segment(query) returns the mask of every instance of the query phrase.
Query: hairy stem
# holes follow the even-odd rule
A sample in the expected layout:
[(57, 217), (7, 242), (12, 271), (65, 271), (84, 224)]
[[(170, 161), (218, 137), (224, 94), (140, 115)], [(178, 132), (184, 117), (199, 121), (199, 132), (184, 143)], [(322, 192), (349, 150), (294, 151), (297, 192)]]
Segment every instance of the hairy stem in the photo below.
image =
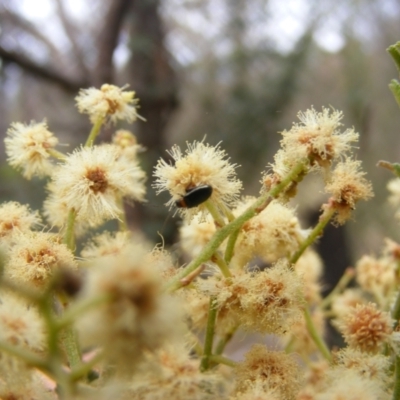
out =
[(232, 276), (227, 264), (223, 258), (221, 256), (218, 251), (212, 256), (211, 260), (217, 264), (225, 278), (231, 278)]
[(214, 334), (215, 328), (215, 324), (218, 311), (216, 305), (215, 299), (212, 295), (210, 298), (208, 316), (206, 332), (205, 340), (204, 345), (204, 351), (203, 356), (201, 361), (200, 370), (205, 371), (209, 368), (210, 362), (210, 357), (212, 353)]
[(395, 382), (393, 394), (392, 400), (400, 400), (400, 356), (396, 356), (395, 359)]
[(215, 364), (222, 364), (235, 368), (238, 364), (238, 363), (226, 357), (219, 355), (211, 355), (210, 357), (210, 361), (211, 361)]
[(320, 304), (320, 308), (324, 309), (329, 307), (333, 299), (346, 288), (355, 275), (355, 271), (354, 268), (347, 268), (337, 284), (333, 290), (324, 298)]
[(61, 338), (65, 352), (67, 356), (69, 366), (71, 368), (81, 363), (81, 356), (79, 347), (77, 341), (77, 336), (75, 331), (70, 325), (62, 331)]
[(102, 125), (104, 121), (104, 118), (98, 118), (92, 128), (87, 140), (85, 144), (85, 147), (92, 147), (96, 138), (98, 135), (100, 131)]
[(65, 161), (67, 158), (68, 157), (64, 154), (52, 148), (50, 148), (46, 150), (49, 155), (56, 159), (61, 161)]
[(221, 338), (216, 347), (215, 351), (215, 355), (221, 355), (223, 352), (226, 346), (232, 338), (237, 330), (239, 326), (235, 326), (232, 330), (227, 333), (223, 338)]
[(14, 356), (23, 361), (30, 366), (37, 368), (48, 375), (52, 376), (50, 367), (47, 361), (43, 359), (27, 349), (15, 346), (3, 341), (0, 341), (0, 350), (13, 356)]
[(124, 205), (124, 201), (122, 197), (121, 197), (117, 200), (118, 202), (118, 204), (121, 210), (121, 213), (119, 214), (118, 223), (119, 231), (124, 232), (129, 231), (128, 224), (126, 216), (126, 213)]
[(307, 306), (304, 311), (304, 315), (307, 329), (311, 337), (319, 350), (325, 359), (330, 362), (332, 361), (332, 357), (330, 352), (325, 342), (316, 329), (314, 324), (309, 310)]
[(224, 220), (222, 216), (213, 202), (209, 199), (204, 203), (207, 209), (210, 213), (214, 220), (216, 227), (219, 228), (225, 226), (225, 224)]
[(92, 358), (88, 361), (77, 364), (72, 368), (69, 376), (72, 381), (75, 381), (80, 379), (87, 375), (92, 369), (95, 365), (99, 363), (103, 357), (103, 353), (100, 351)]
[(290, 264), (295, 264), (307, 248), (314, 243), (317, 238), (320, 237), (324, 229), (335, 213), (336, 212), (335, 208), (331, 207), (327, 207), (324, 211), (320, 218), (318, 223), (313, 229), (307, 238), (303, 242), (300, 246), (298, 250), (292, 257), (290, 260)]
[(228, 265), (233, 258), (236, 242), (240, 232), (240, 228), (239, 228), (230, 235), (227, 246), (225, 252), (225, 261)]
[(64, 242), (71, 251), (74, 252), (75, 250), (75, 238), (74, 229), (75, 221), (77, 213), (76, 213), (75, 209), (70, 209), (67, 219), (67, 224), (66, 231), (64, 237)]
[(96, 308), (105, 303), (109, 300), (109, 296), (104, 295), (99, 296), (75, 303), (69, 307), (57, 321), (57, 329), (62, 329), (73, 323), (77, 318), (86, 312), (92, 309)]

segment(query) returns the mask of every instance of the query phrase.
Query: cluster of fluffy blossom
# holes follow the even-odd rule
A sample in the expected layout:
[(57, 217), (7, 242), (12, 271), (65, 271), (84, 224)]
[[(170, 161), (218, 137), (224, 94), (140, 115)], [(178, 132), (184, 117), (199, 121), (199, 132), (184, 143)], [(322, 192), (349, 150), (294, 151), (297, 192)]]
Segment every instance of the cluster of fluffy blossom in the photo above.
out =
[(145, 192), (144, 182), (145, 174), (136, 161), (123, 156), (118, 146), (109, 144), (91, 147), (83, 147), (74, 151), (53, 173), (48, 188), (50, 194), (44, 205), (46, 215), (53, 226), (61, 227), (65, 225), (70, 210), (74, 210), (76, 214), (76, 221), (84, 231), (84, 227), (95, 227), (110, 219), (119, 218), (122, 214), (122, 199), (143, 200)]
[[(319, 113), (312, 108), (303, 113), (299, 113), (300, 124), (294, 124), (291, 130), (282, 132), (281, 148), (275, 156), (275, 163), (271, 165), (272, 173), (268, 172), (262, 177), (263, 190), (268, 190), (275, 184), (280, 182), (290, 171), (294, 166), (303, 164), (303, 176), (311, 170), (322, 169), (326, 184), (325, 191), (332, 196), (328, 204), (324, 205), (323, 209), (334, 208), (335, 212), (335, 220), (337, 224), (342, 224), (349, 219), (356, 203), (361, 200), (367, 200), (373, 196), (371, 184), (364, 177), (365, 173), (360, 170), (361, 163), (350, 158), (353, 143), (357, 141), (359, 135), (352, 129), (341, 130), (341, 120), (343, 116), (341, 112), (324, 108)], [(296, 192), (297, 182), (303, 178), (301, 176), (285, 190), (284, 197), (293, 197)]]
[(124, 91), (124, 87), (120, 88), (116, 86), (108, 84), (103, 84), (100, 89), (93, 88), (82, 89), (76, 98), (76, 102), (79, 112), (89, 115), (90, 119), (93, 124), (104, 121), (107, 118), (114, 122), (118, 120), (125, 120), (129, 122), (133, 122), (140, 117), (137, 113), (137, 107), (138, 99), (135, 99), (135, 91)]
[(288, 131), (282, 131), (281, 151), (279, 150), (275, 159), (276, 163), (273, 171), (283, 177), (287, 170), (298, 162), (308, 158), (317, 164), (324, 168), (329, 167), (334, 161), (350, 151), (353, 143), (357, 141), (359, 136), (353, 129), (348, 129), (341, 131), (342, 123), (340, 122), (343, 117), (343, 113), (339, 111), (323, 108), (321, 112), (317, 112), (313, 107), (307, 111), (298, 113), (298, 117), (301, 122), (296, 124)]
[[(185, 154), (178, 146), (174, 146), (169, 153), (175, 162), (173, 166), (163, 159), (159, 160), (155, 168), (154, 175), (156, 179), (153, 185), (158, 194), (166, 190), (170, 193), (171, 198), (165, 205), (171, 207), (191, 190), (199, 186), (206, 185), (212, 187), (211, 201), (219, 208), (223, 211), (225, 207), (231, 205), (238, 197), (242, 184), (236, 177), (235, 171), (236, 165), (229, 162), (226, 155), (225, 151), (216, 146), (211, 146), (202, 142), (196, 142), (189, 144)], [(199, 204), (199, 206), (191, 209), (185, 208), (179, 210), (183, 216), (191, 216), (204, 209), (204, 204)]]
[[(78, 398), (180, 399), (281, 400), (326, 400), (348, 398), (348, 393), (355, 399), (387, 399), (392, 382), (390, 357), (379, 353), (384, 347), (396, 355), (396, 334), (393, 318), (398, 310), (388, 313), (399, 283), (400, 246), (389, 241), (382, 257), (365, 256), (356, 265), (358, 288), (345, 289), (339, 285), (327, 299), (321, 299), (322, 262), (310, 248), (298, 258), (309, 233), (302, 229), (294, 209), (283, 203), (282, 199), (293, 195), (297, 185), (310, 170), (322, 170), (330, 199), (323, 207), (324, 213), (340, 225), (348, 219), (357, 202), (372, 196), (371, 186), (359, 164), (348, 155), (359, 136), (353, 129), (341, 129), (342, 113), (325, 109), (317, 113), (313, 108), (299, 115), (300, 123), (285, 131), (271, 173), (264, 177), (264, 191), (283, 181), (285, 185), (278, 200), (274, 194), (238, 199), (243, 184), (236, 178), (235, 167), (220, 147), (198, 142), (187, 145), (186, 152), (175, 145), (169, 152), (174, 164), (160, 159), (154, 170), (156, 194), (166, 191), (170, 194), (169, 207), (177, 206), (184, 220), (180, 230), (181, 247), (189, 258), (196, 258), (188, 275), (176, 268), (172, 255), (159, 246), (153, 249), (140, 233), (105, 232), (93, 237), (82, 249), (80, 263), (64, 242), (72, 248), (68, 235), (63, 239), (57, 234), (33, 230), (41, 226), (39, 214), (15, 202), (9, 202), (0, 207), (0, 235), (5, 250), (1, 285), (20, 288), (20, 295), (28, 297), (31, 304), (3, 289), (0, 294), (0, 398), (47, 398), (38, 394), (35, 374), (23, 362), (7, 354), (7, 348), (30, 351), (31, 359), (44, 353), (43, 362), (55, 378), (73, 383), (75, 375), (91, 364), (70, 365), (72, 375), (68, 378), (61, 365), (51, 370), (62, 354), (56, 342), (64, 340), (59, 333), (76, 316), (73, 328), (79, 330), (79, 345), (96, 351), (93, 366), (101, 368), (102, 377), (87, 396), (83, 384), (76, 387)], [(49, 175), (50, 179), (44, 213), (52, 227), (69, 228), (74, 225), (75, 233), (83, 233), (111, 219), (123, 219), (123, 200), (143, 200), (145, 175), (139, 166), (137, 155), (143, 149), (130, 131), (120, 130), (114, 134), (111, 144), (93, 145), (91, 138), (104, 122), (122, 119), (132, 122), (138, 118), (136, 94), (110, 84), (82, 90), (76, 99), (79, 111), (88, 115), (94, 126), (86, 145), (65, 156), (53, 149), (58, 142), (45, 123), (13, 124), (6, 139), (6, 149), (10, 164), (21, 169), (26, 177)], [(81, 287), (64, 315), (59, 318), (61, 304), (57, 303), (57, 314), (39, 320), (37, 304), (45, 308), (50, 302), (47, 293), (54, 297), (55, 277), (64, 271), (77, 271), (79, 263), (85, 271), (79, 275)], [(275, 335), (286, 352), (272, 351), (261, 345), (254, 345), (240, 363), (223, 357), (224, 348), (236, 330), (242, 330)], [(322, 342), (327, 314), (332, 316), (348, 347), (331, 355)], [(317, 359), (303, 368), (288, 352), (295, 352), (306, 360)], [(176, 283), (181, 290), (175, 294), (165, 293), (165, 281)], [(286, 174), (304, 168), (289, 182)], [(234, 366), (233, 373), (227, 372), (219, 363)], [(51, 166), (49, 156), (58, 157), (59, 165)], [(46, 326), (52, 331), (47, 340), (50, 345), (46, 350)], [(206, 330), (204, 348), (197, 342)], [(318, 350), (330, 363), (318, 360)], [(213, 346), (213, 335), (220, 335), (220, 341)], [(51, 359), (53, 349), (57, 360)]]
[(301, 385), (301, 375), (299, 366), (291, 356), (284, 353), (271, 351), (261, 344), (257, 344), (252, 347), (245, 357), (245, 360), (239, 364), (236, 370), (237, 379), (233, 399), (238, 400), (243, 398), (256, 399), (284, 399), (291, 400), (295, 399)]
[(355, 208), (355, 204), (361, 200), (367, 200), (373, 196), (372, 187), (371, 183), (365, 179), (365, 172), (360, 171), (361, 162), (347, 158), (345, 161), (338, 163), (334, 169), (330, 178), (324, 190), (331, 195), (331, 201), (337, 213), (335, 219), (338, 224), (342, 224), (350, 218), (352, 212)]
[[(45, 328), (41, 317), (36, 307), (30, 304), (20, 297), (9, 291), (2, 289), (0, 296), (0, 341), (3, 345), (9, 345), (23, 352), (26, 351), (38, 355), (44, 351), (46, 346), (45, 333)], [(5, 399), (30, 399), (28, 398), (54, 399), (53, 393), (46, 393), (43, 386), (43, 381), (39, 379), (39, 373), (30, 367), (22, 360), (4, 351), (0, 349), (0, 398)]]
[[(272, 201), (264, 210), (244, 224), (239, 234), (235, 250), (235, 254), (232, 260), (232, 265), (242, 268), (254, 257), (259, 257), (265, 262), (274, 262), (281, 258), (285, 257), (289, 258), (298, 248), (300, 244), (306, 237), (307, 232), (301, 229), (300, 224), (294, 210), (287, 206), (283, 205), (276, 201)], [(235, 207), (234, 214), (238, 216), (254, 202), (256, 198), (248, 197)]]
[(398, 269), (399, 255), (398, 251), (399, 245), (391, 240), (386, 239), (384, 248), (382, 254), (378, 257), (371, 255), (364, 255), (356, 262), (356, 276), (357, 282), (365, 294), (364, 297), (369, 296), (373, 296), (374, 301), (383, 309), (387, 309), (390, 305), (393, 296), (397, 291), (399, 283)]
[[(136, 362), (144, 356), (145, 349), (156, 349), (168, 340), (174, 339), (177, 335), (181, 334), (181, 316), (178, 305), (174, 302), (172, 298), (163, 293), (160, 276), (155, 269), (148, 268), (145, 247), (140, 243), (130, 244), (116, 254), (105, 255), (94, 259), (88, 267), (88, 271), (81, 297), (83, 301), (105, 299), (96, 309), (86, 314), (79, 322), (81, 337), (85, 344), (102, 346), (107, 360), (120, 367), (122, 372), (130, 366), (135, 369)], [(95, 252), (92, 246), (91, 253)]]
[(32, 289), (36, 288), (40, 290), (44, 290), (61, 269), (70, 270), (72, 271), (77, 269), (77, 265), (73, 255), (66, 245), (62, 243), (59, 236), (51, 233), (39, 232), (29, 232), (20, 235), (15, 239), (16, 243), (7, 250), (4, 268), (4, 275), (19, 285), (27, 286)]
[(282, 260), (272, 267), (261, 271), (248, 272), (236, 271), (231, 278), (219, 279), (217, 275), (207, 280), (198, 282), (199, 289), (214, 296), (218, 307), (232, 314), (241, 325), (248, 330), (266, 333), (276, 333), (281, 334), (289, 330), (293, 321), (300, 318), (303, 306), (303, 285), (297, 274), (287, 266), (286, 261)]
[(199, 368), (200, 366), (199, 361), (188, 356), (189, 349), (183, 345), (176, 345), (174, 346), (169, 346), (148, 357), (147, 363), (143, 364), (138, 373), (134, 378), (133, 382), (129, 391), (129, 398), (137, 400), (159, 400), (166, 399), (185, 400), (189, 398), (196, 400), (213, 400), (226, 398), (226, 385), (222, 376), (212, 372), (205, 374), (200, 372)]
[(38, 211), (32, 212), (27, 205), (22, 205), (16, 202), (7, 202), (0, 205), (0, 237), (3, 244), (11, 244), (15, 239), (16, 235), (22, 234), (40, 226), (41, 220)]
[(45, 176), (49, 175), (52, 169), (52, 164), (50, 161), (50, 155), (49, 150), (53, 149), (57, 144), (58, 140), (53, 133), (49, 131), (46, 122), (38, 123), (32, 122), (28, 125), (17, 123), (13, 123), (8, 131), (5, 140), (5, 145), (9, 163), (14, 167), (21, 169), (25, 178), (30, 179), (35, 175), (40, 176)]
[(10, 280), (14, 284), (23, 286), (31, 290), (35, 289), (41, 291), (45, 290), (61, 270), (66, 270), (73, 271), (77, 269), (77, 264), (72, 253), (62, 241), (60, 236), (56, 234), (37, 231), (32, 230), (41, 225), (41, 220), (38, 213), (30, 210), (28, 206), (22, 205), (16, 202), (10, 202), (0, 205), (0, 236), (2, 241), (3, 263), (3, 276)]
[[(44, 213), (51, 225), (60, 228), (65, 226), (68, 218), (73, 211), (77, 225), (77, 231), (82, 233), (89, 227), (93, 228), (110, 219), (121, 218), (123, 199), (143, 201), (145, 191), (144, 183), (145, 175), (138, 163), (136, 155), (142, 148), (136, 141), (135, 136), (128, 131), (117, 131), (113, 139), (114, 144), (80, 148), (67, 156), (60, 153), (54, 149), (59, 140), (49, 131), (46, 122), (32, 124), (13, 123), (8, 131), (5, 141), (8, 160), (12, 166), (22, 169), (23, 175), (29, 179), (33, 176), (52, 176), (48, 186), (49, 196), (45, 204)], [(134, 98), (134, 92), (128, 92), (116, 86), (104, 85), (99, 89), (91, 88), (82, 90), (76, 99), (79, 111), (83, 113), (88, 113), (93, 123), (102, 123), (109, 117), (112, 121), (122, 119), (132, 122), (138, 117), (135, 106), (137, 102)], [(53, 165), (50, 160), (51, 155), (63, 161), (56, 166)]]

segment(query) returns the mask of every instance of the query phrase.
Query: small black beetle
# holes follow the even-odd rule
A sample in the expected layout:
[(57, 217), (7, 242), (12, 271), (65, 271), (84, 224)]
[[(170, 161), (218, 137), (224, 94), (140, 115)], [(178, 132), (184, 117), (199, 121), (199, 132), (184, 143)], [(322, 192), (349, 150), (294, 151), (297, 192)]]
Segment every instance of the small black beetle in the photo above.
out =
[(179, 208), (192, 208), (196, 207), (210, 198), (214, 189), (209, 185), (202, 185), (193, 188), (188, 191), (183, 197), (175, 202), (175, 205)]

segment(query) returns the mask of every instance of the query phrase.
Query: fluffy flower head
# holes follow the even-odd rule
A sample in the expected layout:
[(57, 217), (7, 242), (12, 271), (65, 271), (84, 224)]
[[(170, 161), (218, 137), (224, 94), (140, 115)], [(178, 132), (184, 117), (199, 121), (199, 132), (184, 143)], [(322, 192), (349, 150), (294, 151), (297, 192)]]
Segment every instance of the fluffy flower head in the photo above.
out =
[(46, 214), (54, 225), (59, 226), (65, 224), (67, 213), (71, 208), (77, 212), (77, 222), (83, 221), (90, 226), (96, 226), (109, 219), (117, 218), (122, 211), (120, 201), (122, 197), (135, 200), (143, 200), (145, 191), (144, 184), (145, 173), (141, 170), (137, 163), (121, 156), (119, 149), (113, 145), (103, 145), (78, 149), (68, 157), (64, 164), (59, 166), (52, 176), (52, 181), (48, 187), (50, 191), (50, 196), (45, 203)]
[(199, 361), (192, 359), (186, 355), (188, 351), (183, 345), (174, 345), (161, 350), (157, 353), (149, 365), (135, 377), (131, 386), (132, 393), (130, 398), (144, 400), (160, 400), (164, 399), (185, 400), (189, 399), (194, 400), (213, 400), (219, 398), (226, 398), (222, 393), (222, 379), (217, 374), (211, 373), (203, 374), (199, 369)]
[(16, 233), (27, 232), (32, 228), (40, 224), (41, 220), (37, 212), (31, 212), (28, 206), (20, 204), (16, 202), (5, 202), (0, 207), (0, 237), (2, 241), (10, 241)]
[(19, 347), (28, 348), (32, 350), (42, 350), (45, 345), (44, 328), (39, 315), (35, 307), (29, 307), (22, 299), (7, 292), (2, 292), (0, 304), (0, 339), (3, 341)]
[(339, 327), (343, 334), (345, 340), (349, 345), (351, 347), (366, 352), (376, 353), (389, 338), (392, 332), (392, 320), (389, 313), (378, 310), (374, 303), (369, 303), (367, 304), (360, 304), (353, 308), (341, 321)]
[(282, 150), (285, 155), (285, 164), (292, 165), (307, 157), (311, 157), (316, 162), (324, 167), (329, 165), (332, 161), (340, 157), (351, 149), (352, 143), (357, 141), (359, 135), (352, 129), (341, 131), (341, 126), (342, 112), (323, 108), (321, 112), (317, 112), (314, 107), (304, 112), (299, 112), (298, 117), (301, 122), (295, 125), (288, 131), (282, 132), (283, 138), (281, 142)]
[(295, 320), (301, 318), (303, 304), (303, 285), (296, 272), (288, 268), (284, 260), (263, 271), (256, 271), (252, 273), (240, 271), (235, 272), (232, 278), (218, 282), (212, 287), (207, 281), (198, 281), (199, 289), (215, 295), (218, 307), (231, 314), (238, 319), (244, 328), (263, 333), (272, 333), (281, 334), (289, 330)]
[(178, 305), (174, 302), (172, 298), (162, 293), (162, 284), (159, 274), (148, 264), (146, 251), (141, 244), (131, 244), (121, 252), (94, 260), (88, 271), (87, 280), (81, 296), (85, 299), (95, 298), (105, 296), (108, 300), (84, 316), (80, 322), (82, 337), (86, 344), (105, 346), (106, 358), (125, 368), (129, 366), (135, 367), (135, 362), (143, 356), (146, 349), (156, 350), (165, 340), (169, 340), (180, 333), (180, 320), (181, 316)]
[(20, 123), (13, 123), (7, 132), (7, 136), (4, 141), (8, 160), (11, 166), (21, 169), (24, 177), (30, 180), (34, 175), (41, 176), (49, 175), (49, 171), (51, 171), (52, 165), (49, 159), (50, 157), (48, 150), (56, 146), (58, 139), (48, 129), (46, 122), (38, 123), (32, 122), (28, 125)]
[(135, 91), (124, 91), (124, 87), (120, 88), (116, 86), (108, 84), (103, 84), (100, 89), (93, 88), (81, 89), (78, 96), (76, 98), (77, 107), (80, 113), (88, 114), (92, 123), (108, 118), (115, 123), (118, 120), (124, 120), (128, 122), (132, 122), (139, 118), (136, 108), (138, 101), (135, 97)]
[(5, 275), (17, 283), (27, 285), (33, 288), (44, 288), (49, 282), (59, 268), (65, 268), (75, 270), (77, 266), (72, 253), (63, 243), (60, 243), (60, 238), (56, 235), (50, 233), (38, 232), (32, 232), (19, 235), (15, 245), (11, 249), (5, 267)]
[(99, 259), (102, 257), (112, 255), (117, 255), (123, 253), (128, 247), (132, 239), (129, 232), (125, 231), (126, 232), (120, 232), (115, 233), (105, 232), (101, 234), (96, 236), (88, 243), (85, 246), (82, 250), (81, 255), (86, 259)]
[(145, 151), (145, 149), (142, 145), (138, 144), (136, 136), (131, 132), (127, 130), (117, 130), (112, 138), (112, 143), (119, 147), (122, 153), (129, 158), (136, 159), (137, 153)]
[(203, 219), (200, 215), (196, 215), (191, 222), (186, 220), (182, 224), (179, 231), (180, 233), (180, 244), (183, 250), (188, 256), (193, 257), (197, 257), (206, 244), (207, 244), (216, 230), (215, 224), (211, 216), (207, 216)]
[(373, 196), (372, 186), (370, 182), (365, 179), (365, 172), (360, 170), (361, 162), (356, 160), (352, 160), (348, 158), (343, 162), (339, 163), (335, 168), (329, 181), (325, 188), (326, 192), (331, 194), (337, 210), (336, 221), (339, 224), (343, 224), (346, 220), (350, 218), (351, 212), (355, 207), (356, 203), (361, 200), (367, 200)]
[[(216, 146), (211, 146), (202, 142), (195, 142), (192, 144), (188, 144), (188, 148), (184, 154), (178, 146), (174, 146), (169, 153), (176, 163), (173, 166), (162, 159), (158, 161), (154, 173), (156, 180), (153, 185), (158, 194), (166, 190), (170, 192), (171, 198), (167, 204), (170, 208), (189, 191), (192, 189), (202, 185), (208, 185), (212, 187), (212, 191), (211, 200), (218, 206), (222, 206), (230, 204), (237, 199), (239, 192), (242, 188), (242, 184), (236, 177), (235, 171), (236, 165), (230, 163), (226, 156), (225, 151)], [(204, 206), (201, 204), (193, 209), (181, 209), (183, 215), (194, 215), (199, 209), (204, 211)]]
[(357, 280), (362, 289), (374, 295), (379, 299), (384, 299), (390, 297), (392, 293), (396, 290), (398, 284), (397, 273), (397, 262), (390, 257), (386, 256), (378, 258), (369, 255), (365, 255), (360, 258), (356, 264)]
[(260, 384), (265, 391), (273, 390), (277, 390), (281, 396), (280, 398), (289, 400), (294, 399), (301, 383), (299, 368), (294, 359), (290, 356), (282, 352), (274, 352), (269, 350), (261, 344), (257, 344), (252, 347), (250, 351), (246, 354), (245, 359), (236, 369), (237, 381), (235, 391), (237, 393), (247, 392), (251, 388)]
[[(305, 231), (301, 230), (299, 222), (294, 210), (288, 207), (283, 205), (277, 201), (273, 201), (260, 213), (245, 223), (239, 235), (233, 260), (234, 265), (243, 268), (253, 257), (258, 256), (267, 262), (274, 262), (279, 258), (287, 256), (296, 251), (299, 245), (305, 238)], [(234, 212), (235, 215), (239, 215), (254, 202), (254, 198), (248, 197), (238, 206)]]

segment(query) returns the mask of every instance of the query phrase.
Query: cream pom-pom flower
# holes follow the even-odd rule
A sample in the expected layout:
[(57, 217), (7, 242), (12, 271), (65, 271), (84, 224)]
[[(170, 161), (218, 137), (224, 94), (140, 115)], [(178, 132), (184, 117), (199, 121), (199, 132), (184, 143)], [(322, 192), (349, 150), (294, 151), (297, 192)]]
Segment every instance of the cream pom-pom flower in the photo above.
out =
[(45, 212), (51, 223), (56, 226), (61, 226), (65, 225), (68, 210), (75, 209), (77, 222), (93, 227), (97, 226), (106, 220), (118, 218), (122, 212), (121, 205), (121, 199), (126, 198), (134, 200), (143, 200), (145, 192), (144, 182), (145, 174), (136, 161), (127, 158), (121, 155), (119, 148), (114, 145), (103, 145), (99, 146), (81, 148), (72, 153), (66, 160), (64, 164), (59, 166), (52, 175), (52, 181), (48, 187), (50, 195), (45, 204)]
[[(175, 162), (174, 166), (162, 159), (159, 160), (155, 168), (154, 175), (156, 179), (153, 185), (158, 194), (164, 191), (168, 191), (172, 198), (165, 204), (171, 207), (191, 190), (200, 186), (205, 185), (212, 187), (211, 199), (216, 206), (222, 209), (236, 201), (243, 184), (237, 179), (235, 171), (237, 165), (230, 163), (225, 151), (219, 147), (195, 141), (193, 144), (187, 143), (187, 149), (184, 154), (177, 144), (168, 152)], [(185, 216), (192, 216), (199, 211), (204, 211), (205, 207), (203, 202), (196, 207), (190, 209), (186, 208), (180, 209), (181, 214)]]
[(138, 99), (135, 99), (135, 91), (124, 91), (124, 87), (120, 88), (116, 86), (108, 84), (103, 84), (100, 89), (92, 87), (87, 89), (81, 89), (75, 100), (79, 112), (83, 114), (88, 114), (92, 123), (108, 118), (114, 123), (118, 120), (124, 120), (128, 122), (134, 122), (136, 119), (141, 118), (137, 113), (137, 107)]
[(347, 129), (342, 132), (342, 123), (340, 122), (344, 114), (340, 111), (323, 108), (321, 112), (317, 112), (314, 107), (304, 112), (299, 112), (298, 116), (300, 123), (294, 124), (290, 130), (282, 132), (283, 138), (281, 142), (282, 147), (286, 155), (286, 164), (290, 165), (310, 156), (318, 163), (322, 166), (326, 166), (350, 151), (352, 147), (352, 143), (357, 141), (359, 136), (353, 129)]
[(41, 232), (29, 232), (25, 234), (20, 234), (16, 239), (16, 243), (10, 250), (4, 268), (4, 275), (17, 284), (23, 285), (33, 289), (44, 290), (58, 271), (62, 268), (68, 270), (77, 270), (77, 265), (72, 252), (68, 249), (66, 245), (60, 242), (60, 236), (51, 233)]
[(27, 232), (41, 224), (41, 219), (37, 211), (31, 211), (29, 206), (20, 204), (12, 201), (4, 203), (0, 206), (0, 239), (5, 243), (10, 243), (15, 235), (15, 234)]
[(35, 123), (33, 120), (29, 125), (18, 123), (13, 123), (7, 132), (7, 137), (4, 139), (6, 151), (10, 165), (16, 168), (21, 169), (24, 177), (30, 179), (35, 175), (42, 177), (48, 175), (52, 168), (50, 160), (50, 155), (48, 150), (56, 146), (59, 140), (48, 129), (47, 122)]

